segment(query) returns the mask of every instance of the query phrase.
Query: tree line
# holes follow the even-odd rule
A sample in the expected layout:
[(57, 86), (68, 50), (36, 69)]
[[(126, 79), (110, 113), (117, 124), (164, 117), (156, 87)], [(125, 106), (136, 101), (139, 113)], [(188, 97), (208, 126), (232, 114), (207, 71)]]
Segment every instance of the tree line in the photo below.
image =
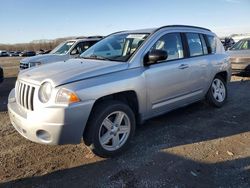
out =
[(60, 38), (53, 40), (39, 40), (28, 43), (9, 44), (0, 44), (0, 50), (15, 51), (26, 51), (24, 50), (33, 51), (38, 51), (42, 49), (43, 50), (51, 50), (55, 48), (57, 46), (62, 42), (69, 39), (72, 39), (72, 37), (67, 37), (69, 38)]

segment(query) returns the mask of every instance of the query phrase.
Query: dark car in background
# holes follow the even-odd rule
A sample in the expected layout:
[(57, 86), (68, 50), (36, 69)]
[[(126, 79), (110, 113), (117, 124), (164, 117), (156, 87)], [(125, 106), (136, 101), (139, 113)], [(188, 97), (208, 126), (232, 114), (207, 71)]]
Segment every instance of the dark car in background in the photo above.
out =
[(4, 79), (3, 69), (0, 67), (0, 83), (2, 83)]
[(239, 73), (239, 74), (243, 73), (249, 75), (250, 73), (250, 38), (246, 38), (239, 41), (233, 46), (228, 50), (228, 54), (229, 54), (232, 66), (232, 72), (235, 74)]
[(22, 57), (28, 57), (37, 55), (36, 54), (36, 52), (32, 51), (26, 51), (22, 52), (18, 55)]

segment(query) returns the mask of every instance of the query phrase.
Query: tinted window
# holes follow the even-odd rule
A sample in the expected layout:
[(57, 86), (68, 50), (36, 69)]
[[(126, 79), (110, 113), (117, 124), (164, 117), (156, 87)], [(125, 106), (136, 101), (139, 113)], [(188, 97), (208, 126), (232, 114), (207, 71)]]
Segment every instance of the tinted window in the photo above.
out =
[(216, 40), (214, 36), (207, 35), (208, 43), (208, 52), (213, 54), (214, 53), (216, 52)]
[(121, 50), (122, 48), (122, 44), (116, 41), (111, 41), (110, 45), (114, 48), (113, 49), (117, 50)]
[(152, 50), (163, 50), (167, 52), (168, 53), (168, 57), (167, 60), (171, 60), (183, 58), (184, 57), (183, 52), (183, 48), (181, 38), (179, 33), (170, 33), (163, 36), (155, 43), (151, 49)]
[(96, 52), (109, 51), (110, 49), (107, 44), (105, 44), (101, 46), (98, 46), (95, 50)]
[(187, 33), (186, 35), (189, 48), (190, 56), (192, 57), (196, 56), (203, 55), (203, 52), (201, 40), (199, 36), (199, 34), (193, 33)]

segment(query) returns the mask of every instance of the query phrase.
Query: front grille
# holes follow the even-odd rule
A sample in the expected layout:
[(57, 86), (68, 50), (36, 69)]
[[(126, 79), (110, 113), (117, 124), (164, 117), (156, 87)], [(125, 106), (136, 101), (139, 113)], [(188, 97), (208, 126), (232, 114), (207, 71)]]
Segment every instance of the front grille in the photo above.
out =
[(28, 63), (24, 63), (20, 62), (20, 68), (21, 70), (29, 68), (29, 64)]
[(34, 110), (34, 107), (33, 103), (34, 97), (35, 87), (29, 85), (25, 83), (18, 81), (17, 81), (15, 90), (16, 92), (16, 99), (19, 104), (25, 108), (32, 111)]

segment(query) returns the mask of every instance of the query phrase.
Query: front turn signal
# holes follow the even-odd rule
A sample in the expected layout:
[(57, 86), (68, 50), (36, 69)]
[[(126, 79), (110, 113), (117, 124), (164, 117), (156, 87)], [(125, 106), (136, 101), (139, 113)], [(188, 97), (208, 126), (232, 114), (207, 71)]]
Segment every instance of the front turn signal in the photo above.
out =
[(55, 102), (59, 104), (70, 104), (75, 103), (80, 101), (79, 97), (76, 95), (77, 94), (73, 92), (63, 88), (59, 90), (56, 97), (56, 101)]

